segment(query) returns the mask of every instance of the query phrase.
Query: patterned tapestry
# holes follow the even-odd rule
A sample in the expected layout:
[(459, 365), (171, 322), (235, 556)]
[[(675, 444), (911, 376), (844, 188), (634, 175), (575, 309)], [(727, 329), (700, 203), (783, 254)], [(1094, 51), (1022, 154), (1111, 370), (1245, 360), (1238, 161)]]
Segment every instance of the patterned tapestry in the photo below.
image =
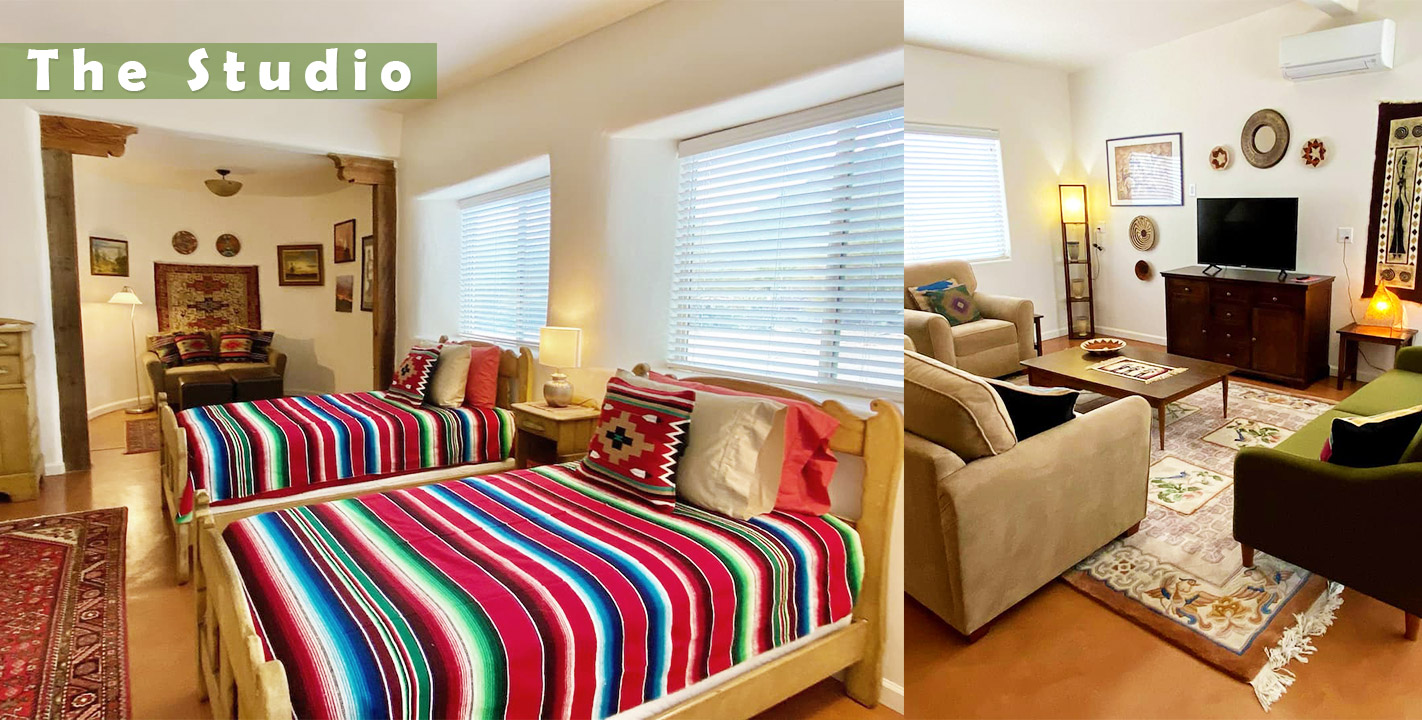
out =
[(260, 303), (257, 266), (222, 266), (155, 263), (154, 272), (158, 328), (160, 332), (180, 330), (218, 330), (238, 327), (261, 328)]
[(1417, 283), (1419, 223), (1422, 219), (1422, 211), (1418, 201), (1422, 194), (1422, 174), (1418, 171), (1422, 158), (1422, 103), (1382, 103), (1379, 109), (1375, 162), (1368, 241), (1367, 267), (1363, 296), (1371, 296), (1379, 285), (1387, 285), (1403, 300), (1422, 301), (1422, 290)]

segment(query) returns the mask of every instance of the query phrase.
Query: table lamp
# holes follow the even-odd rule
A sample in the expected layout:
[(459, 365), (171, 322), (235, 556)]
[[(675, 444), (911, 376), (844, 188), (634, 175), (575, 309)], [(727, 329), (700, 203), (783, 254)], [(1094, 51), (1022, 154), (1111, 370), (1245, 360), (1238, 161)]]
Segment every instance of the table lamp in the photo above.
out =
[(1389, 328), (1390, 332), (1400, 331), (1403, 323), (1403, 310), (1401, 300), (1386, 285), (1379, 285), (1367, 305), (1363, 324), (1384, 326)]
[(576, 368), (580, 366), (580, 347), (581, 329), (571, 327), (545, 326), (540, 328), (539, 357), (539, 364), (554, 368), (554, 372), (543, 388), (544, 401), (551, 407), (565, 407), (571, 403), (573, 396), (573, 387), (562, 370), (568, 368)]
[(124, 412), (130, 414), (141, 414), (152, 410), (152, 405), (144, 405), (141, 394), (141, 380), (136, 349), (137, 344), (135, 316), (137, 306), (143, 304), (134, 292), (130, 286), (124, 286), (121, 290), (113, 295), (108, 301), (109, 304), (125, 305), (130, 306), (130, 322), (132, 350), (132, 360), (134, 365), (135, 383), (135, 405)]

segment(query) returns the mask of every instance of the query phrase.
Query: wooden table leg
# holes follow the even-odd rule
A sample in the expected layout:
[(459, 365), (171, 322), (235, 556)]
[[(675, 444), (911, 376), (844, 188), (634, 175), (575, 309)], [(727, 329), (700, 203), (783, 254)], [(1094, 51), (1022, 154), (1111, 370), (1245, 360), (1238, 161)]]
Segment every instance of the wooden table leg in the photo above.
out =
[(1222, 377), (1221, 381), (1222, 389), (1222, 413), (1225, 419), (1228, 420), (1228, 398), (1229, 384), (1228, 375)]
[(1034, 317), (1035, 342), (1034, 346), (1037, 356), (1042, 356), (1042, 342), (1041, 317)]
[(1346, 368), (1347, 347), (1348, 343), (1346, 338), (1340, 336), (1339, 341), (1339, 350), (1337, 366), (1337, 376), (1336, 389), (1342, 390)]
[(1360, 352), (1360, 344), (1355, 340), (1350, 340), (1349, 345), (1350, 349), (1349, 356), (1349, 364), (1350, 380), (1356, 382), (1358, 378), (1358, 356)]
[(1164, 440), (1166, 421), (1166, 411), (1167, 403), (1163, 403), (1157, 407), (1158, 414), (1159, 434), (1159, 446), (1162, 451), (1165, 449)]

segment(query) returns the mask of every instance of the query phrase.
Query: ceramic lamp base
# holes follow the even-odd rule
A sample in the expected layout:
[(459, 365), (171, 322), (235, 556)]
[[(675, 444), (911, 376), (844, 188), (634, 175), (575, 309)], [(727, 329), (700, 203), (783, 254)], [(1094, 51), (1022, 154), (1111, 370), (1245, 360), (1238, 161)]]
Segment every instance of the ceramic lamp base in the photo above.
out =
[(545, 402), (551, 407), (565, 407), (571, 404), (573, 399), (573, 386), (567, 379), (566, 375), (562, 373), (553, 373), (551, 377), (543, 387), (543, 394)]

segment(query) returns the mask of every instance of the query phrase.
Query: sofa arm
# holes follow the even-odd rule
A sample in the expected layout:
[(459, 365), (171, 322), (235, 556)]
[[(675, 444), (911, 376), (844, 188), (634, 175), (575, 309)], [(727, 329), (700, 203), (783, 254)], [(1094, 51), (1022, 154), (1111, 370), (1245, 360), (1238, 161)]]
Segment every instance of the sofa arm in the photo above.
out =
[(958, 555), (956, 545), (946, 546), (945, 540), (953, 540), (953, 536), (943, 532), (945, 524), (951, 525), (954, 521), (940, 517), (938, 487), (966, 465), (954, 452), (912, 433), (904, 432), (904, 469), (903, 488), (905, 567), (904, 587), (906, 592), (961, 632), (972, 632), (966, 627), (958, 580), (962, 573), (956, 562)]
[(268, 354), (268, 363), (276, 373), (278, 375), (284, 377), (284, 373), (288, 359), (286, 354), (271, 348)]
[(1422, 346), (1409, 346), (1400, 348), (1395, 359), (1395, 368), (1401, 370), (1417, 373), (1422, 373)]
[(951, 326), (946, 318), (936, 313), (905, 309), (904, 314), (904, 327), (905, 333), (913, 343), (916, 351), (949, 365), (957, 367), (957, 362)]
[(1026, 299), (988, 294), (979, 292), (974, 294), (974, 300), (984, 317), (1012, 322), (1016, 327), (1019, 350), (1019, 359), (1027, 359), (1036, 356), (1034, 329), (1034, 308), (1032, 302)]
[(166, 369), (156, 353), (147, 350), (139, 357), (150, 383), (150, 391), (155, 403), (160, 393), (166, 393), (165, 377)]

